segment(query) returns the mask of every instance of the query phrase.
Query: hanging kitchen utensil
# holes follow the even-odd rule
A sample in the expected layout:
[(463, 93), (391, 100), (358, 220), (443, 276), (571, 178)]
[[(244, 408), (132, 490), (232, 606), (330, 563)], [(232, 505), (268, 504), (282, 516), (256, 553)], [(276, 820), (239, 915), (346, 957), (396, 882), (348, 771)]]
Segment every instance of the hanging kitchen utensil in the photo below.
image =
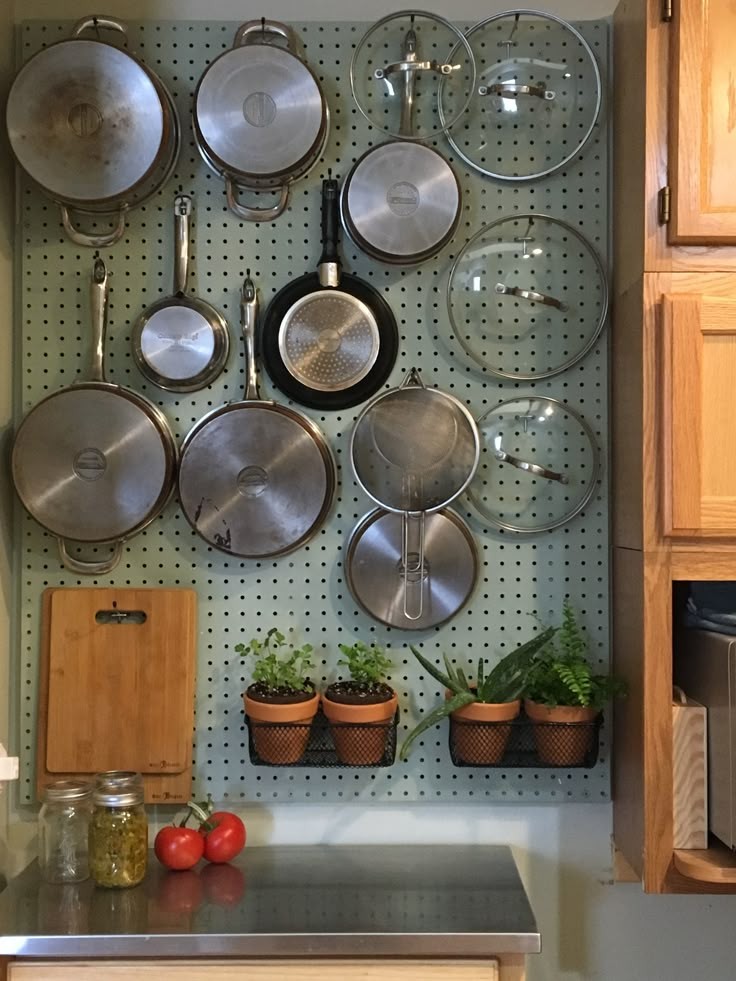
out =
[(548, 377), (570, 368), (591, 350), (603, 329), (608, 309), (608, 289), (604, 269), (596, 252), (578, 231), (556, 218), (538, 214), (523, 214), (500, 218), (479, 230), (456, 257), (450, 272), (447, 291), (448, 310), (454, 334), (468, 355), (492, 374), (516, 380), (530, 380)]
[(400, 386), (376, 397), (365, 407), (356, 421), (351, 435), (350, 452), (355, 475), (362, 489), (383, 508), (402, 514), (402, 557), (404, 581), (404, 617), (412, 622), (421, 619), (426, 588), (410, 589), (411, 577), (423, 570), (426, 533), (426, 513), (442, 509), (465, 489), (475, 473), (479, 457), (479, 433), (469, 410), (455, 397), (439, 390), (426, 388), (417, 370), (412, 369)]
[[(72, 571), (85, 574), (101, 574), (115, 567), (122, 553), (123, 543), (154, 520), (163, 509), (174, 487), (177, 458), (177, 444), (164, 416), (156, 406), (135, 392), (104, 380), (104, 338), (109, 280), (104, 262), (97, 258), (92, 271), (91, 302), (93, 337), (90, 378), (49, 395), (27, 414), (17, 431), (12, 452), (12, 471), (15, 488), (25, 508), (38, 523), (58, 538), (62, 563)], [(66, 549), (68, 541), (114, 545), (110, 559), (95, 562), (72, 558)]]
[[(357, 45), (350, 65), (350, 85), (356, 105), (371, 125), (392, 137), (418, 141), (431, 139), (455, 125), (467, 108), (475, 87), (475, 61), (472, 48), (460, 30), (444, 18), (429, 12), (408, 10), (386, 16), (369, 29)], [(447, 107), (451, 100), (455, 109), (446, 112), (443, 122), (439, 119), (437, 101), (441, 82)]]
[[(193, 105), (193, 121), (195, 141), (206, 164), (225, 181), (228, 206), (239, 219), (250, 221), (271, 221), (282, 213), (288, 203), (289, 185), (306, 174), (318, 160), (326, 144), (329, 128), (329, 112), (318, 79), (297, 53), (298, 41), (293, 30), (283, 24), (263, 18), (244, 23), (237, 30), (232, 48), (217, 57), (207, 68), (197, 84)], [(279, 202), (268, 208), (246, 206), (238, 198), (239, 189), (279, 192)], [(274, 41), (283, 41), (285, 46), (280, 46)]]
[(480, 463), (466, 494), (482, 518), (497, 527), (517, 532), (541, 532), (556, 528), (572, 519), (584, 508), (594, 494), (600, 474), (600, 455), (594, 434), (582, 417), (569, 406), (551, 398), (531, 396), (511, 399), (492, 408), (478, 420), (481, 443)]
[[(599, 68), (590, 45), (572, 25), (551, 14), (532, 9), (518, 9), (491, 15), (465, 33), (477, 62), (477, 83), (461, 129), (448, 133), (448, 141), (463, 160), (485, 175), (502, 180), (531, 180), (545, 176), (561, 168), (578, 155), (592, 134), (601, 108), (601, 81)], [(439, 97), (440, 119), (455, 111), (456, 95), (450, 90), (445, 93), (441, 86)]]
[(228, 325), (221, 313), (201, 298), (186, 296), (189, 265), (189, 246), (191, 197), (179, 194), (174, 201), (174, 295), (160, 299), (147, 308), (134, 325), (132, 337), (133, 354), (140, 371), (147, 379), (164, 390), (182, 393), (196, 391), (209, 385), (220, 373), (227, 359), (229, 348)]
[(252, 559), (280, 556), (305, 544), (319, 529), (329, 512), (337, 483), (335, 463), (327, 441), (317, 426), (307, 417), (289, 407), (259, 398), (254, 354), (257, 295), (250, 277), (244, 281), (241, 299), (241, 315), (246, 357), (246, 400), (227, 404), (209, 413), (193, 427), (183, 443), (179, 473), (179, 494), (182, 510), (195, 531), (211, 545), (226, 553)]
[[(180, 144), (180, 126), (173, 100), (158, 76), (130, 53), (100, 39), (80, 36), (90, 30), (106, 29), (126, 34), (125, 24), (110, 17), (86, 17), (76, 23), (69, 38), (52, 44), (35, 54), (19, 71), (10, 89), (5, 115), (10, 145), (19, 165), (44, 194), (59, 204), (64, 230), (76, 244), (99, 248), (115, 243), (124, 233), (126, 212), (150, 199), (167, 181), (176, 163)], [(115, 215), (116, 227), (107, 233), (86, 233), (77, 227), (72, 211), (93, 218)]]
[[(467, 601), (476, 583), (479, 564), (477, 548), (467, 525), (452, 509), (442, 509), (426, 515), (423, 563), (419, 564), (419, 557), (416, 553), (408, 555), (409, 575), (403, 555), (403, 539), (402, 516), (379, 508), (372, 511), (361, 519), (350, 536), (345, 563), (346, 581), (355, 600), (370, 616), (391, 627), (416, 630), (429, 629), (445, 622), (457, 613)], [(407, 592), (415, 595), (409, 606), (419, 607), (422, 593), (421, 613), (415, 620), (406, 617)]]
[(261, 355), (269, 375), (287, 397), (306, 405), (325, 410), (342, 409), (353, 406), (369, 398), (384, 384), (394, 365), (398, 348), (398, 333), (394, 316), (385, 299), (369, 284), (354, 276), (342, 273), (338, 253), (338, 183), (330, 178), (322, 183), (322, 252), (317, 272), (300, 277), (285, 287), (272, 299), (261, 327)]

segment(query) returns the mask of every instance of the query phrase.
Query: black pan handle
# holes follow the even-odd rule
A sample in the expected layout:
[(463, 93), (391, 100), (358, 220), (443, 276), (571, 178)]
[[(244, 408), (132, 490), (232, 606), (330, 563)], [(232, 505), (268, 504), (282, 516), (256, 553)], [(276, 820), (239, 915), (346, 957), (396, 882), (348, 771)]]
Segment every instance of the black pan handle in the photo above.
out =
[(337, 180), (330, 178), (322, 181), (321, 225), (322, 235), (322, 252), (319, 263), (318, 273), (321, 287), (337, 287), (339, 283), (338, 230), (338, 184)]

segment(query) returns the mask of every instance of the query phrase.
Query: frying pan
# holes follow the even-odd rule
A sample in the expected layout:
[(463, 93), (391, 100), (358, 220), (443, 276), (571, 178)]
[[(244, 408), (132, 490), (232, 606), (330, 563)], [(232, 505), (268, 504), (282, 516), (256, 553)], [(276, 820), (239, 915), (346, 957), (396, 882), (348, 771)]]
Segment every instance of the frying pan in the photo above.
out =
[(329, 178), (322, 183), (322, 252), (317, 272), (300, 277), (277, 293), (269, 305), (261, 332), (261, 352), (266, 370), (274, 382), (286, 396), (304, 405), (325, 410), (345, 409), (366, 400), (382, 386), (393, 368), (398, 350), (398, 332), (394, 316), (386, 301), (373, 287), (356, 277), (341, 272), (338, 254), (338, 183)]
[(179, 493), (182, 510), (193, 528), (207, 543), (229, 554), (254, 559), (279, 556), (302, 546), (316, 533), (329, 512), (337, 483), (335, 462), (324, 435), (310, 419), (287, 406), (259, 399), (254, 354), (257, 299), (253, 282), (247, 276), (241, 293), (241, 316), (247, 365), (245, 400), (224, 405), (205, 416), (193, 428), (184, 441), (179, 472)]
[(189, 233), (191, 209), (191, 197), (177, 194), (174, 204), (174, 222), (175, 234), (174, 295), (157, 301), (146, 309), (134, 326), (132, 341), (134, 357), (142, 374), (159, 387), (167, 391), (186, 393), (204, 388), (218, 376), (227, 359), (229, 348), (228, 326), (222, 314), (202, 299), (185, 296), (189, 266)]
[[(90, 380), (76, 383), (45, 398), (26, 415), (18, 430), (12, 450), (12, 471), (15, 488), (25, 508), (38, 523), (58, 538), (62, 562), (69, 570), (84, 574), (102, 574), (114, 568), (122, 553), (122, 543), (147, 525), (162, 511), (174, 488), (177, 457), (176, 441), (160, 409), (135, 392), (105, 381), (103, 359), (107, 298), (107, 272), (103, 260), (96, 259), (93, 268), (91, 298), (93, 337)], [(70, 557), (65, 541), (114, 545), (111, 557), (94, 563)]]

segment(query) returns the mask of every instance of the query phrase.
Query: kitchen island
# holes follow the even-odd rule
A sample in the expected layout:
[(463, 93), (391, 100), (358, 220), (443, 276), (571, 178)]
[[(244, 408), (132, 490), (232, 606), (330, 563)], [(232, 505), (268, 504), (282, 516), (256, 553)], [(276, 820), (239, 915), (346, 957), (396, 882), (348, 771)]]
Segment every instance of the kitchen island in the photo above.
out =
[(525, 955), (541, 951), (540, 935), (510, 849), (504, 846), (377, 846), (314, 845), (308, 846), (247, 847), (232, 866), (200, 866), (193, 872), (166, 872), (151, 854), (147, 878), (140, 886), (126, 890), (101, 889), (91, 882), (62, 886), (43, 883), (35, 861), (0, 894), (0, 949), (8, 981), (67, 981), (81, 977), (111, 979), (175, 978), (184, 981), (245, 977), (258, 981), (359, 978), (386, 981), (423, 981), (448, 976), (465, 981), (519, 981), (524, 978)]

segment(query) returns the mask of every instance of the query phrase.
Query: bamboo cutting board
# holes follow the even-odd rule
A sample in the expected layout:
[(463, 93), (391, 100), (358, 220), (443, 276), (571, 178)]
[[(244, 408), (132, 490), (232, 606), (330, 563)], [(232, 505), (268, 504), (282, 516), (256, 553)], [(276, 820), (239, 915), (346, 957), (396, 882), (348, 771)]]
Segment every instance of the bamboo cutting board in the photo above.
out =
[[(134, 769), (143, 773), (147, 802), (181, 802), (190, 798), (196, 638), (196, 592), (182, 589), (79, 589), (47, 589), (43, 596), (41, 663), (38, 715), (37, 780), (39, 791), (50, 780), (69, 775), (87, 775), (105, 769)], [(136, 617), (121, 616), (132, 611)]]

